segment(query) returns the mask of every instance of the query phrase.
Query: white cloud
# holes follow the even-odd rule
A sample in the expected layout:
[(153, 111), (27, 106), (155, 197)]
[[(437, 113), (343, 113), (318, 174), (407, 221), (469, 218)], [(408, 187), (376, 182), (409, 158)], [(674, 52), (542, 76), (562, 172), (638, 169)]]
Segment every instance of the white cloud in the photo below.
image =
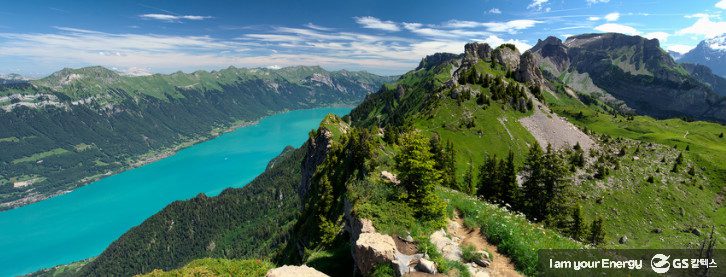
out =
[[(497, 8), (493, 8), (488, 11), (488, 12), (492, 14), (501, 14), (502, 12)], [(726, 0), (723, 0), (725, 1), (726, 1)]]
[(602, 18), (600, 17), (595, 16), (592, 16), (588, 17), (588, 20), (591, 21), (598, 21)]
[(523, 52), (531, 48), (532, 46), (525, 41), (519, 40), (510, 39), (506, 40), (499, 37), (495, 35), (491, 35), (491, 36), (486, 37), (483, 41), (495, 48), (504, 43), (514, 44), (519, 51)]
[(608, 3), (610, 1), (608, 0), (587, 0), (587, 3), (590, 4), (604, 3)]
[(695, 46), (685, 45), (671, 45), (667, 47), (667, 50), (676, 52), (682, 54), (684, 54), (695, 48)]
[(188, 20), (197, 21), (214, 18), (210, 16), (188, 15), (182, 15), (160, 14), (143, 14), (138, 16), (144, 19), (161, 20), (159, 21), (173, 22), (179, 22), (183, 20)]
[[(533, 9), (538, 11), (542, 11), (543, 10), (543, 6), (550, 0), (532, 0), (532, 1), (527, 7), (527, 9)], [(548, 11), (547, 9), (546, 11)]]
[(541, 21), (526, 19), (520, 19), (518, 20), (514, 20), (503, 22), (485, 22), (467, 21), (451, 20), (444, 24), (444, 27), (453, 28), (473, 28), (482, 27), (486, 28), (490, 32), (501, 32), (516, 33), (517, 31), (533, 27), (534, 26), (539, 23), (543, 23)]
[(697, 18), (697, 21), (692, 25), (676, 32), (676, 34), (682, 35), (687, 34), (698, 35), (702, 35), (708, 38), (716, 37), (722, 34), (726, 33), (726, 21), (711, 21), (711, 15), (701, 13), (687, 16), (685, 17), (689, 18)]
[(647, 33), (643, 34), (643, 37), (650, 39), (654, 39), (652, 38), (658, 39), (660, 43), (666, 42), (667, 41), (670, 34), (665, 32), (649, 32), (651, 33)]
[(614, 13), (610, 13), (604, 16), (605, 20), (610, 22), (615, 21), (617, 21), (619, 19), (620, 15), (618, 12), (612, 12)]
[(608, 23), (597, 26), (594, 29), (601, 32), (609, 32), (620, 33), (628, 35), (638, 35), (639, 33), (635, 28), (625, 25), (614, 23)]
[(715, 4), (715, 7), (722, 9), (726, 9), (726, 0), (723, 0), (719, 1), (719, 2)]
[(363, 27), (366, 28), (375, 29), (394, 32), (401, 30), (396, 23), (392, 21), (384, 21), (374, 17), (368, 16), (362, 17), (354, 17), (355, 21)]

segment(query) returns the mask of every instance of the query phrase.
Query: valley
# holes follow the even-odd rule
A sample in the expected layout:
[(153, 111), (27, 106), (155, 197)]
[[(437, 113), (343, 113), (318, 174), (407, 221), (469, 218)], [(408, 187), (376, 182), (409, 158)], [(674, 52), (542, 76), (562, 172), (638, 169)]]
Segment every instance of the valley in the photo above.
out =
[[(186, 148), (171, 156), (140, 167), (107, 177), (71, 192), (36, 203), (0, 213), (0, 226), (4, 227), (0, 234), (0, 248), (5, 249), (0, 255), (0, 276), (16, 276), (44, 268), (93, 257), (97, 255), (119, 236), (168, 205), (174, 205), (191, 198), (211, 198), (231, 188), (243, 187), (264, 170), (268, 162), (291, 145), (298, 146), (304, 141), (307, 132), (329, 113), (345, 115), (351, 108), (320, 108), (286, 112), (260, 119), (256, 124), (239, 128), (215, 138)], [(281, 192), (274, 197), (292, 197), (293, 192)], [(174, 225), (180, 227), (187, 223), (177, 219)], [(16, 257), (33, 257), (20, 260)]]
[(352, 105), (382, 85), (388, 78), (367, 73), (346, 71), (328, 72), (319, 67), (292, 67), (275, 70), (229, 68), (214, 72), (199, 71), (189, 74), (178, 72), (173, 74), (130, 77), (102, 67), (87, 67), (78, 69), (64, 69), (42, 79), (0, 86), (0, 150), (0, 210), (21, 206), (64, 193), (91, 182), (169, 155), (180, 149), (214, 137), (233, 128), (247, 124), (261, 117), (291, 110), (337, 105)]

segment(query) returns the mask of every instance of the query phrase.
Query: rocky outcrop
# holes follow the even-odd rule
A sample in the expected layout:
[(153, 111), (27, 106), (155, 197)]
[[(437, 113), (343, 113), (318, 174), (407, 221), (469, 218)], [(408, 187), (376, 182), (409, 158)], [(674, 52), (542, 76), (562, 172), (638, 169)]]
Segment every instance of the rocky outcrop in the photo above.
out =
[(493, 49), (486, 43), (471, 42), (473, 43), (467, 43), (464, 48), (465, 48), (465, 53), (464, 59), (472, 64), (476, 63), (479, 60), (487, 60), (491, 59), (491, 53)]
[(543, 40), (538, 40), (538, 43), (528, 51), (536, 55), (545, 62), (550, 63), (544, 67), (556, 72), (555, 75), (559, 75), (559, 72), (565, 71), (569, 68), (570, 63), (567, 51), (567, 48), (559, 38), (551, 36)]
[(443, 256), (445, 259), (455, 261), (461, 261), (461, 257), (462, 253), (458, 243), (448, 236), (446, 232), (442, 229), (431, 234), (429, 238), (431, 242)]
[(316, 136), (308, 138), (306, 155), (303, 161), (301, 171), (301, 183), (298, 189), (298, 193), (303, 201), (302, 202), (301, 208), (303, 210), (306, 197), (310, 190), (312, 178), (316, 170), (317, 166), (323, 162), (329, 151), (331, 146), (332, 133), (325, 128), (321, 127), (318, 131)]
[(424, 57), (420, 62), (416, 70), (424, 69), (428, 70), (437, 66), (453, 60), (459, 59), (462, 56), (460, 55), (449, 53), (435, 53), (435, 54)]
[(522, 56), (518, 67), (515, 73), (515, 77), (517, 81), (525, 83), (530, 85), (534, 85), (540, 87), (544, 84), (544, 78), (539, 68), (539, 62), (536, 56), (532, 52), (526, 51)]
[(520, 52), (512, 45), (504, 44), (492, 51), (492, 60), (497, 63), (503, 66), (509, 70), (516, 70), (520, 62)]
[(326, 277), (329, 275), (320, 272), (313, 268), (309, 267), (305, 265), (297, 266), (293, 266), (287, 265), (282, 267), (274, 268), (267, 272), (266, 277)]
[(369, 276), (377, 265), (383, 264), (398, 265), (395, 262), (397, 252), (395, 243), (392, 237), (378, 233), (372, 232), (374, 233), (361, 233), (354, 246), (354, 254), (356, 267), (361, 274), (365, 276)]

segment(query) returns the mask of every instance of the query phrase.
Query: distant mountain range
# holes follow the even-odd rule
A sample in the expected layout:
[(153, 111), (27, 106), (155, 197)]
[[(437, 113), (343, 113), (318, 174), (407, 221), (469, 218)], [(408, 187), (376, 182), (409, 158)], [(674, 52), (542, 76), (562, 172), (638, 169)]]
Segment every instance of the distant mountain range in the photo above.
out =
[(338, 71), (330, 72), (318, 67), (296, 66), (276, 70), (259, 68), (248, 69), (232, 67), (217, 71), (179, 72), (167, 75), (158, 74), (137, 77), (125, 76), (106, 68), (97, 66), (77, 69), (66, 68), (41, 79), (29, 81), (15, 76), (0, 83), (0, 162), (0, 209), (31, 203), (63, 191), (69, 190), (108, 174), (166, 155), (177, 146), (206, 139), (242, 121), (250, 121), (276, 112), (338, 104), (355, 104), (393, 78), (375, 75), (366, 72)]
[(723, 91), (721, 80), (712, 84), (705, 83), (705, 80), (719, 80), (719, 77), (700, 69), (697, 76), (690, 74), (688, 70), (673, 60), (659, 45), (658, 40), (607, 32), (606, 34), (587, 34), (569, 37), (565, 42), (553, 37), (538, 42), (531, 51), (538, 59), (534, 59), (550, 81), (561, 82), (582, 94), (588, 94), (605, 102), (622, 112), (650, 115), (658, 118), (681, 117), (726, 122), (726, 101), (715, 90)]
[(702, 41), (693, 49), (677, 60), (682, 63), (688, 63), (704, 65), (710, 68), (714, 73), (723, 77), (726, 77), (726, 34)]

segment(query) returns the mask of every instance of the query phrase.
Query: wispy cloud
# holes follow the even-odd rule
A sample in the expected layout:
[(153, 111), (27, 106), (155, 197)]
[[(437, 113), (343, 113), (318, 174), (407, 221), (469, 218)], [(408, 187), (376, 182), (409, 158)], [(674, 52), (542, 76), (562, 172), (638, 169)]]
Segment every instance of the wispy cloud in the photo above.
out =
[(375, 29), (394, 32), (400, 30), (399, 26), (395, 22), (391, 21), (384, 21), (375, 17), (369, 16), (365, 16), (361, 17), (355, 17), (354, 20), (364, 28)]
[(588, 4), (606, 3), (610, 2), (608, 1), (610, 0), (586, 0)]
[(184, 20), (199, 21), (214, 18), (211, 16), (189, 15), (180, 15), (166, 14), (152, 13), (150, 14), (143, 14), (139, 15), (140, 18), (145, 19), (156, 20), (168, 22), (180, 22)]
[[(500, 9), (496, 8), (493, 8), (488, 11), (488, 12), (492, 14), (500, 14), (502, 13)], [(723, 0), (725, 1), (726, 1), (726, 0)]]
[(718, 2), (715, 5), (715, 7), (722, 9), (726, 9), (726, 0), (722, 0)]
[(446, 27), (455, 28), (471, 28), (484, 27), (487, 31), (492, 32), (501, 32), (516, 33), (517, 31), (533, 27), (537, 24), (543, 22), (541, 21), (526, 19), (519, 19), (515, 20), (500, 22), (487, 22), (465, 21), (454, 20), (450, 21), (445, 24)]

